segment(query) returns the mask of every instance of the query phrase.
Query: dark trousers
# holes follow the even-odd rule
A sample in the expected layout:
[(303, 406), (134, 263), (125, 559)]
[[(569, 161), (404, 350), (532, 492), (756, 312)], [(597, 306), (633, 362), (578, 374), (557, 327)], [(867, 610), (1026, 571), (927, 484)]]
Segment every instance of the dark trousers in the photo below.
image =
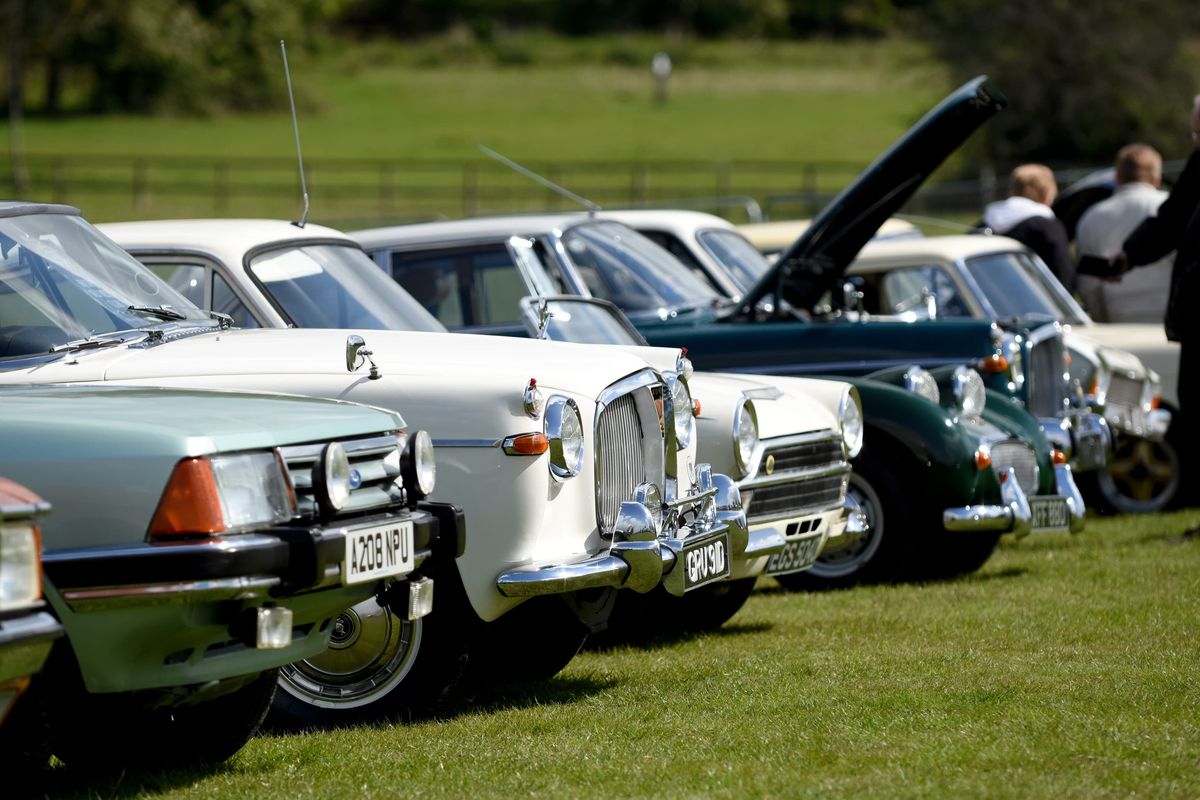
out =
[(1179, 410), (1178, 419), (1173, 423), (1175, 444), (1180, 460), (1184, 484), (1181, 491), (1187, 505), (1200, 504), (1200, 498), (1189, 496), (1189, 490), (1200, 466), (1194, 452), (1200, 443), (1200, 341), (1193, 340), (1181, 342), (1179, 378), (1178, 382)]

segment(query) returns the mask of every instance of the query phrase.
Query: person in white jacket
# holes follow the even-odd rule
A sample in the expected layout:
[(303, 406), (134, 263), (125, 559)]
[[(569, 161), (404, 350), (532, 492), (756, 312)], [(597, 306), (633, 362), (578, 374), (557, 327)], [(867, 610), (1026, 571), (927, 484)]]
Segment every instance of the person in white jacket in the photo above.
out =
[(1016, 239), (1032, 249), (1047, 265), (1058, 279), (1069, 291), (1075, 288), (1075, 265), (1070, 255), (1069, 242), (1065, 227), (1050, 207), (1057, 195), (1057, 185), (1052, 171), (1043, 164), (1024, 164), (1015, 168), (1010, 175), (1009, 194), (1006, 200), (990, 203), (984, 208), (983, 225), (995, 233)]

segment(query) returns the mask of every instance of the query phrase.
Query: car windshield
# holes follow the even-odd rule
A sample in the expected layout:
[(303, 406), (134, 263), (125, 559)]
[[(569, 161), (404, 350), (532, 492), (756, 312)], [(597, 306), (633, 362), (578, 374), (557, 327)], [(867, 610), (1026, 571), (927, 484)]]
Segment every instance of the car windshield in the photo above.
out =
[(543, 301), (548, 315), (545, 325), (546, 338), (556, 341), (591, 344), (645, 345), (644, 341), (630, 329), (628, 323), (609, 307), (585, 300), (574, 300), (527, 298), (522, 301), (522, 307), (528, 327), (535, 335), (541, 322)]
[(766, 258), (740, 234), (729, 230), (711, 229), (697, 232), (697, 239), (704, 248), (724, 269), (743, 293), (753, 287), (770, 268)]
[(349, 246), (326, 244), (292, 246), (266, 251), (252, 258), (249, 264), (250, 272), (276, 306), (299, 328), (354, 328), (445, 332), (445, 327), (387, 275), (359, 249)]
[(1028, 254), (1017, 252), (989, 254), (966, 259), (965, 263), (969, 273), (978, 285), (999, 319), (1042, 317), (1068, 322), (1078, 322), (1077, 315), (1058, 295), (1056, 288), (1044, 281), (1037, 265)]
[(210, 324), (209, 317), (78, 216), (62, 214), (31, 214), (0, 219), (0, 359), (46, 354), (51, 347), (103, 335), (153, 327), (166, 322), (195, 321)]
[(562, 236), (568, 254), (593, 296), (612, 302), (627, 312), (654, 311), (667, 308), (693, 307), (711, 304), (720, 297), (669, 253), (645, 237), (620, 223), (610, 222), (594, 222), (570, 227)]

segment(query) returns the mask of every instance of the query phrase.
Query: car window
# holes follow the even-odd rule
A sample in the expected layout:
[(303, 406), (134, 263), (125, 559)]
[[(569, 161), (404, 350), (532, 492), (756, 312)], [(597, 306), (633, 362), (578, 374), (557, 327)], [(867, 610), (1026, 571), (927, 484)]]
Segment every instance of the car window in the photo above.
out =
[(1061, 307), (1053, 293), (1039, 280), (1035, 266), (1025, 253), (994, 253), (967, 259), (965, 263), (968, 271), (1000, 319), (1040, 316), (1050, 319), (1066, 319), (1070, 313)]
[(505, 245), (500, 243), (430, 252), (396, 252), (392, 254), (392, 274), (396, 281), (449, 328), (520, 321), (519, 300), (531, 292)]
[(936, 318), (970, 318), (970, 308), (951, 276), (939, 265), (920, 265), (895, 269), (884, 272), (865, 275), (865, 284), (862, 288), (864, 295), (864, 309), (871, 313), (911, 317), (915, 319), (929, 318), (930, 300), (934, 303)]
[(692, 252), (672, 233), (656, 230), (638, 229), (641, 234), (674, 256), (698, 278), (706, 283), (719, 292), (721, 288), (708, 274)]
[(206, 267), (198, 264), (165, 263), (143, 260), (145, 265), (169, 285), (197, 306), (202, 308), (206, 307), (205, 289)]
[(700, 243), (718, 263), (722, 265), (730, 276), (738, 285), (742, 291), (747, 291), (755, 286), (758, 282), (770, 269), (769, 263), (748, 240), (735, 231), (723, 229), (710, 229), (697, 232), (697, 238)]
[(242, 328), (255, 328), (260, 327), (259, 322), (236, 294), (225, 278), (215, 271), (212, 271), (212, 298), (211, 309), (215, 311), (229, 315), (233, 320), (234, 326)]

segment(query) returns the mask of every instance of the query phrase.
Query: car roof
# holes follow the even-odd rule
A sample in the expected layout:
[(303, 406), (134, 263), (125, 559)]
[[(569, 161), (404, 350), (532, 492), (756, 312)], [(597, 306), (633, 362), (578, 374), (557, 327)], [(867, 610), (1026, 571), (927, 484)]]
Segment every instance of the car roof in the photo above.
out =
[(691, 232), (699, 229), (716, 228), (736, 230), (736, 225), (723, 218), (709, 213), (692, 210), (678, 209), (605, 209), (598, 213), (601, 216), (617, 220), (635, 228), (651, 227), (661, 229), (669, 229), (678, 232)]
[(99, 225), (100, 230), (128, 250), (171, 250), (180, 249), (199, 250), (215, 254), (228, 263), (239, 264), (247, 251), (276, 241), (314, 239), (326, 240), (333, 239), (344, 240), (353, 246), (354, 241), (338, 230), (319, 225), (309, 224), (302, 228), (283, 220), (257, 219), (194, 219), (190, 220), (162, 220), (108, 223)]
[(889, 239), (872, 241), (865, 245), (855, 261), (862, 262), (878, 259), (934, 257), (952, 260), (958, 260), (989, 253), (1021, 251), (1026, 249), (1024, 245), (1014, 239), (997, 235), (950, 235), (942, 236)]
[(468, 241), (477, 238), (490, 238), (498, 236), (522, 235), (567, 227), (586, 221), (590, 218), (588, 214), (581, 212), (554, 214), (510, 215), (474, 218), (459, 220), (416, 223), (354, 231), (348, 234), (368, 250), (389, 246), (399, 241), (410, 243), (438, 242), (448, 240)]

